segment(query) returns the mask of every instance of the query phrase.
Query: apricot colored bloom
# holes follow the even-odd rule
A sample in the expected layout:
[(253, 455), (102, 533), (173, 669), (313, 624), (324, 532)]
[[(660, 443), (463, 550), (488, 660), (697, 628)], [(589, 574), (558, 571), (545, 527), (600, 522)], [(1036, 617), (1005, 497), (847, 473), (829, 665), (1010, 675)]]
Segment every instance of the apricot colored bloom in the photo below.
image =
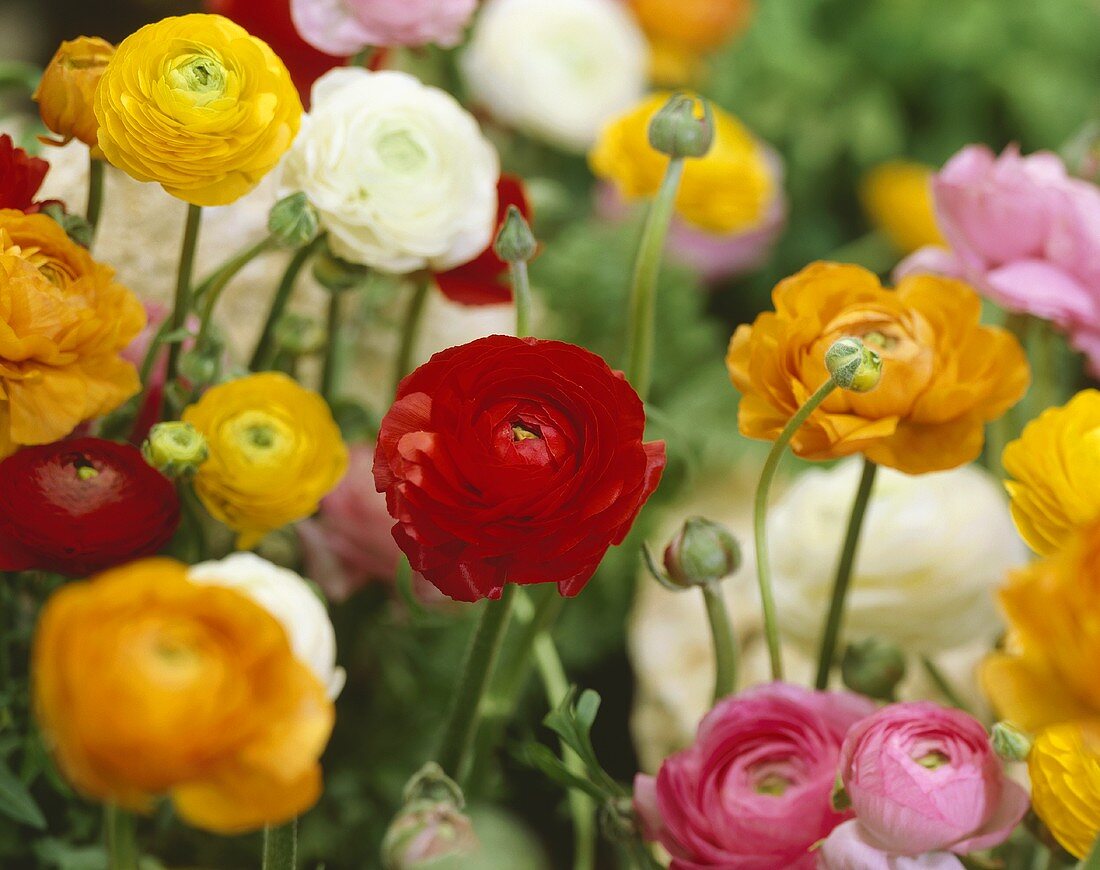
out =
[(266, 44), (223, 16), (192, 13), (146, 25), (124, 40), (111, 60), (95, 93), (94, 110), (100, 125), (98, 142), (108, 161), (141, 182), (158, 181), (167, 192), (194, 205), (211, 206), (230, 204), (256, 186), (289, 148), (299, 128), (303, 107), (287, 69)]
[(755, 5), (753, 0), (630, 0), (630, 5), (650, 42), (650, 57), (651, 76), (656, 82), (674, 85), (691, 79), (700, 68), (704, 55), (716, 49), (744, 30), (749, 24)]
[(1085, 858), (1100, 833), (1100, 722), (1090, 721), (1066, 724), (1046, 729), (1036, 739), (1028, 759), (1028, 767), (1032, 792), (1032, 805), (1036, 813), (1062, 846), (1078, 858)]
[(1065, 406), (1047, 409), (1025, 426), (1019, 439), (1008, 444), (1003, 455), (1004, 469), (1013, 479), (1005, 482), (1011, 498), (1012, 515), (1020, 534), (1034, 550), (1042, 555), (1050, 555), (1059, 550), (1076, 529), (1100, 517), (1100, 489), (1095, 485), (1100, 476), (1100, 391), (1089, 389), (1076, 394)]
[(0, 210), (0, 459), (13, 453), (19, 446), (51, 443), (67, 435), (80, 423), (112, 411), (141, 388), (135, 367), (121, 358), (120, 353), (141, 330), (145, 321), (143, 307), (131, 292), (114, 281), (114, 270), (93, 260), (85, 249), (72, 242), (56, 222), (43, 214), (28, 215), (12, 210)]
[[(722, 234), (748, 228), (760, 223), (773, 199), (773, 176), (764, 148), (736, 118), (714, 106), (715, 138), (710, 152), (704, 158), (687, 160), (676, 200), (676, 210), (686, 222), (700, 229)], [(658, 93), (650, 96), (630, 111), (605, 126), (588, 159), (595, 175), (613, 183), (620, 194), (628, 199), (654, 196), (661, 186), (669, 161), (667, 156), (655, 150), (649, 143), (648, 130), (651, 119), (668, 101), (669, 93)]]
[(46, 603), (38, 627), (32, 658), (34, 701), (40, 725), (63, 774), (83, 795), (137, 812), (152, 812), (156, 797), (168, 795), (180, 817), (193, 826), (220, 833), (235, 833), (287, 821), (314, 805), (322, 789), (319, 759), (331, 732), (335, 713), (320, 681), (293, 653), (285, 629), (265, 609), (237, 590), (189, 582), (182, 563), (157, 558), (142, 560), (62, 588)]
[(347, 469), (348, 452), (327, 404), (318, 394), (304, 388), (282, 373), (265, 372), (238, 379), (209, 389), (197, 403), (185, 409), (182, 418), (206, 437), (211, 455), (194, 476), (195, 491), (211, 515), (239, 533), (238, 548), (250, 549), (267, 533), (314, 513), (321, 499), (335, 487)]
[(1038, 731), (1047, 726), (1090, 717), (1100, 717), (1100, 676), (1094, 664), (1100, 660), (1100, 622), (1094, 616), (1100, 612), (1100, 523), (1093, 523), (1074, 536), (1060, 553), (1014, 572), (999, 596), (1010, 627), (1006, 650), (987, 657), (982, 670), (982, 685), (999, 715), (1028, 731)]
[(63, 41), (45, 70), (33, 97), (38, 104), (42, 121), (49, 130), (61, 137), (60, 143), (43, 136), (42, 141), (48, 144), (65, 144), (75, 138), (94, 149), (98, 148), (98, 122), (93, 111), (93, 98), (97, 87), (115, 50), (112, 44), (98, 37), (80, 37), (71, 41)]
[(1017, 340), (1005, 330), (980, 325), (980, 299), (967, 285), (952, 279), (917, 275), (903, 280), (894, 291), (883, 287), (873, 273), (854, 265), (818, 262), (780, 283), (772, 293), (776, 311), (762, 313), (752, 325), (740, 325), (730, 341), (727, 363), (732, 381), (742, 394), (739, 412), (739, 430), (748, 437), (773, 441), (800, 406), (829, 378), (823, 359), (829, 346), (841, 337), (859, 337), (884, 359), (881, 383), (869, 393), (833, 392), (794, 436), (791, 449), (802, 458), (821, 461), (861, 452), (874, 462), (912, 474), (944, 470), (971, 462), (982, 450), (985, 423), (1000, 416), (1023, 396), (1030, 378), (1025, 355)]
[(931, 184), (934, 168), (918, 163), (907, 161), (889, 161), (873, 168), (862, 179), (859, 192), (862, 205), (873, 225), (884, 233), (900, 252), (907, 254), (929, 245), (943, 245), (944, 241), (937, 224), (933, 205)]

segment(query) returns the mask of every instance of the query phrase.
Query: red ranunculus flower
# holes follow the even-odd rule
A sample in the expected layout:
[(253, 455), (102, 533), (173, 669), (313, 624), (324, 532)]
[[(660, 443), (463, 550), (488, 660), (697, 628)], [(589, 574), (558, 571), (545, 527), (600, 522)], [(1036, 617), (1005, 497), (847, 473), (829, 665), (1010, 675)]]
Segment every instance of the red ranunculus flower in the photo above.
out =
[(95, 438), (80, 438), (25, 448), (0, 463), (0, 570), (12, 571), (34, 569), (81, 577), (156, 552), (171, 538), (179, 522), (180, 506), (173, 483), (147, 464), (136, 447)]
[(37, 212), (42, 204), (33, 202), (49, 169), (49, 163), (43, 159), (30, 156), (24, 149), (16, 147), (10, 135), (0, 135), (0, 209), (14, 209), (28, 213)]
[[(507, 277), (508, 265), (496, 256), (492, 243), (475, 260), (436, 275), (436, 281), (443, 295), (455, 303), (472, 306), (499, 304), (510, 302), (512, 297), (511, 287)], [(510, 206), (515, 205), (527, 220), (531, 220), (531, 210), (521, 179), (515, 176), (502, 174), (498, 183), (498, 202), (497, 231), (503, 223)]]
[(447, 596), (462, 601), (499, 597), (505, 582), (525, 584), (556, 582), (561, 595), (574, 596), (586, 585), (609, 546), (622, 542), (643, 504), (656, 488), (665, 464), (664, 443), (642, 443), (645, 420), (642, 402), (626, 380), (589, 351), (562, 342), (497, 335), (440, 352), (402, 381), (395, 402), (382, 423), (374, 464), (376, 487), (386, 493), (389, 512), (397, 521), (392, 534), (415, 568)]
[(234, 21), (253, 35), (265, 41), (285, 64), (299, 92), (304, 105), (309, 108), (310, 89), (314, 81), (327, 71), (344, 63), (344, 59), (323, 53), (304, 41), (293, 24), (290, 11), (290, 0), (205, 0), (206, 11), (222, 15)]

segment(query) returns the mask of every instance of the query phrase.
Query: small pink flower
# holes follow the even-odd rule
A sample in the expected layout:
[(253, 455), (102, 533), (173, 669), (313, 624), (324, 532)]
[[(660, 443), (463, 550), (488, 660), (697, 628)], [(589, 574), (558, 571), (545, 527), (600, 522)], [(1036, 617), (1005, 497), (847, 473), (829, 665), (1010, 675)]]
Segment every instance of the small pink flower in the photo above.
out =
[(950, 249), (925, 248), (899, 264), (896, 277), (927, 271), (963, 278), (1004, 308), (1049, 320), (1068, 333), (1073, 344), (1088, 355), (1094, 375), (1100, 372), (1100, 187), (1069, 175), (1060, 157), (1043, 151), (1024, 157), (1014, 145), (998, 156), (984, 146), (970, 145), (951, 158), (933, 179), (932, 188), (938, 222)]
[(455, 46), (461, 41), (464, 29), (475, 11), (477, 0), (291, 0), (291, 12), (296, 27), (305, 41), (322, 51), (339, 56), (351, 55), (367, 47), (419, 46), (432, 43), (447, 47)]
[(400, 552), (390, 532), (392, 521), (387, 510), (385, 495), (376, 491), (373, 474), (374, 449), (370, 444), (360, 444), (350, 447), (348, 470), (337, 487), (322, 500), (319, 514), (315, 518), (298, 523), (297, 528), (303, 547), (307, 575), (334, 601), (343, 601), (356, 591), (372, 582), (393, 582)]
[(859, 824), (857, 838), (890, 855), (913, 856), (945, 851), (959, 854), (991, 848), (1004, 841), (1029, 808), (1027, 792), (1006, 777), (983, 726), (969, 714), (926, 702), (892, 704), (854, 726), (845, 739), (841, 753), (840, 774)]
[(665, 760), (656, 778), (640, 775), (635, 779), (635, 807), (648, 839), (659, 841), (673, 856), (672, 870), (699, 870), (718, 867), (727, 870), (773, 870), (780, 867), (810, 870), (816, 862), (809, 849), (848, 816), (833, 810), (831, 799), (841, 742), (849, 727), (874, 711), (874, 704), (854, 694), (817, 692), (792, 685), (775, 682), (720, 701), (702, 721), (693, 746)]
[(818, 870), (961, 870), (964, 866), (956, 856), (947, 852), (933, 852), (913, 857), (892, 855), (881, 850), (867, 840), (863, 829), (857, 821), (853, 820), (844, 823), (834, 829), (818, 851)]

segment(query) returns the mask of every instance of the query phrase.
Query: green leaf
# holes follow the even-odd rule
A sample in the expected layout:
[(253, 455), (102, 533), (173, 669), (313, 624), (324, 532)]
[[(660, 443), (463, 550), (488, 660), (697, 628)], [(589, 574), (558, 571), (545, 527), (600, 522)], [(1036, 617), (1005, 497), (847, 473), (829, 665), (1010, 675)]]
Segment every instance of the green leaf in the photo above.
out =
[(5, 764), (0, 764), (0, 812), (17, 822), (42, 830), (46, 828), (45, 818), (24, 784), (13, 774)]
[(518, 754), (520, 761), (539, 770), (550, 779), (568, 789), (578, 790), (598, 800), (605, 800), (610, 797), (605, 791), (588, 779), (578, 776), (568, 769), (564, 764), (547, 746), (537, 743), (528, 743), (521, 748)]

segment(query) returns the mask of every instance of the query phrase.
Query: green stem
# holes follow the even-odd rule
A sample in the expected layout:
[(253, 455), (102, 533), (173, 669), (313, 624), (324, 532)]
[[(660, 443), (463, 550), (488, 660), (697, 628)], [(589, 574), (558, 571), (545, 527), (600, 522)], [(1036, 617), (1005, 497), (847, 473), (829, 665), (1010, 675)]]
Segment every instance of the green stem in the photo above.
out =
[(1100, 870), (1100, 837), (1098, 837), (1088, 855), (1079, 865), (1080, 870)]
[(733, 627), (720, 585), (708, 584), (701, 587), (712, 637), (716, 666), (714, 700), (717, 701), (735, 692), (737, 683), (737, 651)]
[(772, 679), (783, 680), (783, 669), (767, 545), (766, 524), (769, 491), (780, 461), (787, 446), (796, 432), (813, 412), (837, 386), (831, 379), (823, 384), (794, 414), (772, 446), (763, 466), (754, 501), (754, 541), (757, 565), (757, 572)]
[[(184, 328), (191, 306), (192, 275), (202, 213), (201, 206), (189, 205), (181, 250), (173, 310), (169, 318), (170, 332), (176, 332)], [(182, 342), (175, 341), (170, 345), (167, 368), (166, 384), (170, 384), (176, 379), (182, 347)]]
[(202, 311), (199, 334), (196, 343), (197, 347), (204, 347), (213, 321), (213, 313), (223, 291), (234, 277), (249, 263), (263, 252), (274, 246), (275, 240), (273, 236), (269, 236), (234, 257), (201, 283), (194, 291), (194, 302), (202, 304)]
[(100, 217), (102, 208), (104, 189), (105, 161), (90, 156), (89, 161), (89, 182), (86, 212), (86, 219), (91, 229), (91, 239), (94, 240)]
[(282, 825), (265, 827), (264, 832), (262, 870), (294, 870), (297, 863), (297, 821), (296, 819)]
[(951, 684), (939, 667), (927, 656), (920, 656), (922, 666), (937, 689), (951, 705), (965, 712), (971, 712), (970, 708)]
[(326, 323), (327, 337), (321, 375), (320, 392), (331, 407), (336, 397), (335, 393), (339, 378), (339, 345), (341, 306), (343, 291), (330, 291)]
[(436, 759), (445, 772), (461, 784), (469, 766), (471, 751), (483, 707), (483, 699), (498, 657), (514, 602), (516, 587), (512, 584), (506, 584), (499, 600), (486, 602), (470, 646), (444, 731)]
[(652, 361), (655, 338), (656, 303), (657, 284), (666, 238), (673, 214), (676, 196), (684, 168), (684, 158), (672, 158), (661, 186), (649, 209), (634, 267), (629, 307), (627, 364), (625, 370), (627, 378), (643, 401), (647, 400), (652, 374)]
[[(316, 249), (318, 242), (316, 241), (295, 252), (286, 269), (274, 296), (258, 341), (249, 364), (249, 370), (254, 372), (263, 370), (269, 367), (275, 354), (274, 330), (285, 311), (293, 292), (298, 276)], [(333, 291), (333, 297), (338, 295)]]
[(509, 263), (516, 316), (516, 336), (523, 337), (530, 335), (531, 310), (532, 306), (528, 266), (525, 261), (520, 260)]
[[(574, 830), (574, 870), (594, 870), (596, 855), (596, 806), (591, 797), (575, 789), (570, 789), (567, 794)], [(544, 630), (535, 639), (533, 649), (536, 663), (550, 709), (557, 709), (569, 692), (569, 682), (550, 633)], [(583, 779), (586, 775), (585, 763), (574, 751), (562, 742), (561, 747), (563, 763), (571, 772)]]
[(108, 860), (108, 870), (137, 870), (139, 863), (139, 854), (137, 845), (134, 819), (132, 815), (114, 805), (109, 804), (104, 807), (104, 830)]
[(411, 360), (431, 284), (430, 277), (420, 281), (409, 301), (402, 328), (399, 348), (395, 363), (392, 393), (396, 394), (399, 384), (412, 369)]
[(820, 648), (815, 686), (819, 691), (827, 688), (839, 638), (845, 604), (856, 556), (861, 529), (872, 491), (877, 469), (877, 464), (865, 459), (857, 492), (852, 507), (838, 567), (836, 572), (831, 602), (825, 625)]

